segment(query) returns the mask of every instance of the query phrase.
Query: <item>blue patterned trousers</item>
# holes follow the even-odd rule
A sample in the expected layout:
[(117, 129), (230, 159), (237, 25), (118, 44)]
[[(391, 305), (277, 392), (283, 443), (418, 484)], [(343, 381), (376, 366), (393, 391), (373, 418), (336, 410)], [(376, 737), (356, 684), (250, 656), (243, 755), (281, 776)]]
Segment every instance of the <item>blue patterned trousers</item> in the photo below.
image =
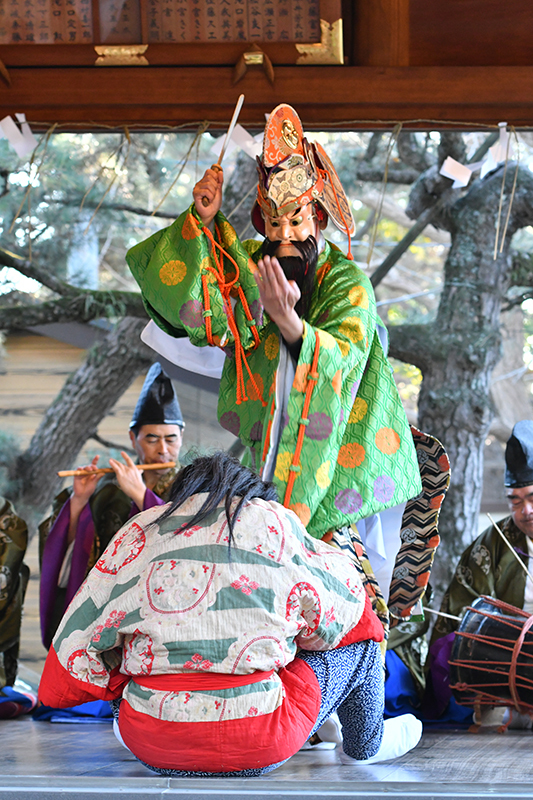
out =
[[(306, 662), (315, 674), (320, 687), (322, 696), (319, 714), (310, 736), (314, 734), (331, 714), (336, 711), (342, 724), (343, 748), (347, 755), (359, 760), (369, 758), (377, 753), (383, 736), (384, 688), (383, 668), (379, 645), (372, 641), (364, 641), (333, 650), (320, 652), (300, 651), (297, 656)], [(264, 767), (231, 772), (217, 773), (160, 768), (140, 762), (161, 776), (188, 777), (254, 777), (269, 773), (284, 763), (286, 760)], [(111, 703), (114, 716), (117, 720), (120, 700)]]

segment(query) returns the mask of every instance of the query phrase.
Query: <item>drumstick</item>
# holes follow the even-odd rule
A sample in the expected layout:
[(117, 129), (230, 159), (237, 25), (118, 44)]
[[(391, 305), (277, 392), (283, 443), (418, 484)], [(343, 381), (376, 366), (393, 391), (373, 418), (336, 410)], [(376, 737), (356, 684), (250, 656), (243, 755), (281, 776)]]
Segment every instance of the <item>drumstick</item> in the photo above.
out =
[[(239, 97), (230, 122), (217, 163), (210, 168), (216, 172), (221, 171), (220, 165), (222, 161), (233, 132), (245, 98), (243, 93)], [(210, 201), (205, 195), (202, 199), (202, 205), (205, 207), (209, 206)]]
[[(57, 472), (58, 477), (68, 477), (72, 476), (76, 477), (83, 476), (88, 476), (114, 472), (113, 468), (99, 468), (95, 470), (86, 470), (82, 469), (70, 470), (63, 470)], [(147, 470), (158, 470), (171, 468), (175, 467), (175, 461), (170, 462), (145, 464), (135, 465), (136, 469), (144, 471)]]
[(436, 610), (428, 607), (424, 607), (423, 610), (439, 616), (458, 621), (462, 621), (460, 617)]
[(524, 570), (533, 583), (533, 576), (505, 536), (498, 525), (493, 519), (489, 512), (485, 513), (499, 534), (514, 556), (518, 562)]

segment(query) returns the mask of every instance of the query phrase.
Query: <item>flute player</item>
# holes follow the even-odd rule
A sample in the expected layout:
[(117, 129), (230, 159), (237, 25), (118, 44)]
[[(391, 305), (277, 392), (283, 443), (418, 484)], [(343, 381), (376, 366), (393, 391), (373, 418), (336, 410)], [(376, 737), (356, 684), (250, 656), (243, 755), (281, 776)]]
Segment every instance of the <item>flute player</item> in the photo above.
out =
[[(41, 632), (43, 643), (48, 649), (64, 612), (88, 573), (116, 533), (128, 519), (141, 511), (167, 502), (168, 492), (176, 473), (174, 468), (153, 469), (140, 472), (128, 454), (122, 452), (126, 464), (111, 458), (109, 463), (115, 472), (103, 477), (96, 472), (98, 456), (85, 469), (96, 474), (75, 477), (73, 488), (62, 491), (55, 499), (52, 514), (39, 528), (41, 565), (40, 603)], [(171, 382), (159, 363), (155, 363), (148, 372), (130, 424), (129, 438), (141, 464), (163, 463), (177, 460), (182, 442), (184, 423), (178, 400)]]

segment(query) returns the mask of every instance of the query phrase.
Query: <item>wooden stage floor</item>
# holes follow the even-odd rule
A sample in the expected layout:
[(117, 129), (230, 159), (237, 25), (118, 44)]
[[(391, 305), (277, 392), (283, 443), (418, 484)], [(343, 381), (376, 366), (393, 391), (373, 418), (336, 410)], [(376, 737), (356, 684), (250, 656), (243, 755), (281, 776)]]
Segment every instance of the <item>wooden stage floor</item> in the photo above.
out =
[(86, 800), (101, 797), (121, 799), (182, 797), (191, 800), (242, 797), (258, 800), (350, 797), (355, 798), (420, 798), (425, 800), (463, 798), (524, 798), (533, 796), (533, 739), (530, 732), (477, 735), (464, 732), (427, 732), (414, 751), (396, 760), (366, 767), (342, 765), (336, 751), (300, 752), (272, 774), (261, 778), (235, 779), (172, 779), (159, 777), (144, 767), (115, 740), (110, 723), (81, 724), (54, 724), (23, 718), (0, 722), (0, 750), (2, 754), (0, 785), (0, 799), (7, 800), (37, 797), (41, 799)]

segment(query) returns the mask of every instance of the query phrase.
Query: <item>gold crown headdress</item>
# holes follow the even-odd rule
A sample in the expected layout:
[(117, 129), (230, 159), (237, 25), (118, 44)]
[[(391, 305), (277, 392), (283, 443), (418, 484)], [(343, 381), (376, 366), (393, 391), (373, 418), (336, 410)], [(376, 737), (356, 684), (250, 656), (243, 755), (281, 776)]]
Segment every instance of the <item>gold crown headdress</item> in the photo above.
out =
[(264, 132), (262, 159), (257, 159), (259, 176), (257, 199), (252, 212), (252, 221), (257, 230), (264, 235), (265, 231), (264, 221), (261, 212), (271, 217), (281, 216), (312, 202), (321, 207), (339, 229), (348, 236), (349, 248), (349, 257), (351, 257), (350, 238), (356, 229), (350, 207), (341, 183), (331, 161), (319, 143), (311, 143), (305, 138), (301, 121), (295, 110), (287, 104), (280, 104), (270, 114)]

